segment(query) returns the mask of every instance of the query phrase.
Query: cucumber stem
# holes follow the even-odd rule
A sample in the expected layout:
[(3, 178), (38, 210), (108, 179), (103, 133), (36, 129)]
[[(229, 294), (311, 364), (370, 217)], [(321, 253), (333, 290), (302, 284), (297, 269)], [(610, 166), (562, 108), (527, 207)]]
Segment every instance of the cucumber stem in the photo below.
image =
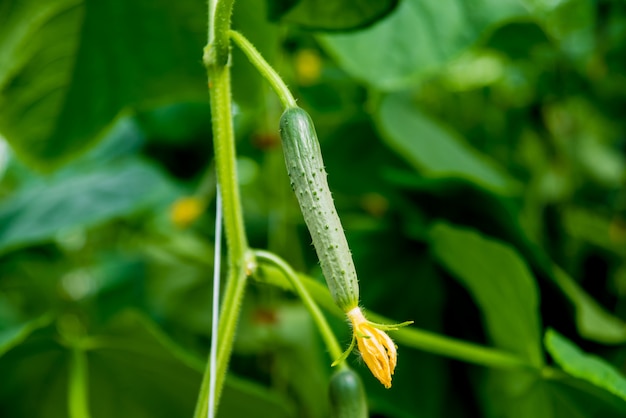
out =
[(293, 107), (297, 107), (296, 101), (285, 83), (278, 74), (262, 56), (256, 48), (240, 33), (236, 31), (230, 30), (229, 33), (230, 37), (244, 53), (259, 72), (269, 83), (278, 96), (285, 109)]
[[(322, 337), (333, 360), (339, 358), (342, 354), (342, 350), (334, 334), (320, 309), (298, 276), (288, 263), (276, 255), (270, 252), (262, 250), (255, 250), (254, 254), (257, 260), (271, 264), (277, 267), (285, 276), (289, 281), (307, 309), (308, 309)], [(345, 359), (337, 364), (341, 367), (345, 367)]]

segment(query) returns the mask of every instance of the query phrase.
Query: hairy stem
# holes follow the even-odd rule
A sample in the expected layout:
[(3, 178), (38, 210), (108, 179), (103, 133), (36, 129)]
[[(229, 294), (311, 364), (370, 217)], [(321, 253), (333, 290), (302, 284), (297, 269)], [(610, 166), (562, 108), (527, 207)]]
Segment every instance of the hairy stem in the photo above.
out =
[(228, 63), (230, 55), (230, 44), (229, 33), (231, 22), (232, 11), (234, 0), (214, 0), (209, 1), (208, 16), (208, 45), (205, 51), (205, 64), (208, 68), (212, 64), (218, 67), (226, 67)]
[(246, 256), (248, 252), (247, 238), (245, 232), (237, 178), (235, 144), (232, 116), (230, 69), (228, 65), (230, 53), (230, 42), (229, 34), (233, 0), (209, 1), (208, 17), (209, 21), (209, 43), (205, 49), (204, 57), (209, 83), (216, 171), (224, 213), (224, 226), (227, 247), (228, 269), (226, 289), (220, 315), (218, 331), (217, 358), (217, 370), (211, 370), (209, 362), (206, 367), (194, 416), (199, 418), (207, 416), (210, 381), (210, 374), (215, 372), (215, 408), (217, 409), (231, 353), (240, 308), (244, 293), (247, 276)]
[(247, 276), (245, 267), (242, 263), (240, 270), (229, 269), (228, 283), (220, 314), (220, 321), (218, 331), (217, 371), (210, 370), (210, 362), (207, 362), (194, 414), (194, 418), (203, 418), (207, 416), (211, 373), (216, 373), (215, 394), (215, 408), (217, 409), (226, 374), (227, 368), (232, 350), (232, 346), (246, 283)]

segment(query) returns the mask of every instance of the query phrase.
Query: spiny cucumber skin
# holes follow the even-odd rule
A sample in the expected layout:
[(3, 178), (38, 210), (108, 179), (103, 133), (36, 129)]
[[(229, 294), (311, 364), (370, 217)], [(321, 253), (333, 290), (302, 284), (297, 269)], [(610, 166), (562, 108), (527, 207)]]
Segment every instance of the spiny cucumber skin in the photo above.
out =
[(283, 146), (285, 161), (292, 188), (297, 198), (306, 224), (309, 230), (330, 292), (336, 304), (346, 312), (358, 305), (359, 297), (358, 279), (348, 244), (329, 189), (318, 140), (313, 123), (307, 112), (297, 106), (284, 111), (280, 121), (280, 133)]

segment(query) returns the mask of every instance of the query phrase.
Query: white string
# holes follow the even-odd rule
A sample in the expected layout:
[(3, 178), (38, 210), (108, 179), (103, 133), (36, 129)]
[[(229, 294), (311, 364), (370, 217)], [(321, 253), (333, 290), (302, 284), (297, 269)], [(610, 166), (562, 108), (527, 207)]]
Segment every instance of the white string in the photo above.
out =
[(208, 418), (213, 418), (215, 415), (215, 398), (217, 363), (218, 328), (219, 318), (219, 306), (221, 250), (222, 220), (222, 206), (221, 195), (219, 185), (217, 185), (216, 196), (215, 236), (213, 287), (212, 316), (210, 359), (210, 372), (209, 389), (208, 412)]

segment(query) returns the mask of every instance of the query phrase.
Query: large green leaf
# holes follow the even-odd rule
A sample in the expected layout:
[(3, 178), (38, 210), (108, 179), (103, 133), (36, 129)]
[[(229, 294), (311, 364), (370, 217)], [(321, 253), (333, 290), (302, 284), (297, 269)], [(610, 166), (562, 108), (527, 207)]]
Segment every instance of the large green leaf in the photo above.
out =
[[(17, 418), (38, 416), (47, 418), (68, 417), (68, 409), (82, 407), (90, 412), (92, 418), (107, 418), (115, 416), (153, 417), (191, 416), (201, 381), (202, 361), (184, 352), (163, 334), (154, 323), (135, 313), (127, 312), (120, 315), (96, 336), (80, 336), (80, 325), (74, 317), (63, 317), (56, 325), (39, 330), (0, 358), (0, 368), (4, 375), (0, 382), (0, 411), (2, 415)], [(262, 386), (235, 378), (227, 378), (219, 416), (225, 418), (245, 416), (259, 418), (268, 416), (286, 418), (294, 416), (287, 401), (282, 397)]]
[(396, 7), (398, 0), (337, 0), (333, 1), (315, 0), (299, 0), (296, 4), (282, 10), (281, 20), (310, 29), (326, 31), (336, 31), (356, 29), (368, 26), (387, 15)]
[(399, 90), (417, 81), (425, 75), (431, 73), (466, 48), (475, 43), (484, 30), (507, 18), (524, 15), (526, 13), (519, 0), (404, 0), (387, 18), (371, 27), (356, 33), (321, 36), (322, 43), (345, 70), (353, 76), (383, 90)]
[(51, 318), (48, 314), (43, 316), (21, 324), (0, 328), (0, 356), (1, 356), (15, 346), (20, 344), (24, 340), (32, 333), (38, 329), (50, 324)]
[(36, 164), (48, 166), (56, 164), (92, 144), (105, 127), (125, 108), (147, 103), (204, 94), (206, 83), (201, 61), (205, 21), (204, 3), (190, 0), (175, 2), (142, 0), (129, 2), (121, 0), (103, 2), (95, 0), (8, 0), (0, 5), (0, 132), (24, 159)]
[[(329, 365), (333, 359), (329, 357), (321, 342), (318, 331), (314, 324), (308, 311), (300, 303), (289, 303), (278, 306), (268, 306), (266, 302), (256, 300), (250, 296), (239, 322), (234, 349), (235, 354), (248, 354), (267, 355), (268, 351), (275, 353), (272, 374), (277, 381), (282, 381), (298, 401), (300, 408), (300, 414), (312, 418), (328, 417), (328, 408), (327, 389), (330, 369)], [(266, 322), (259, 319), (259, 312), (268, 312), (268, 308), (274, 319)]]
[(465, 179), (499, 193), (512, 193), (515, 189), (515, 183), (504, 173), (487, 157), (478, 153), (454, 133), (438, 124), (426, 115), (416, 106), (406, 94), (390, 94), (383, 99), (378, 109), (378, 125), (383, 137), (389, 146), (414, 167), (429, 177), (456, 177)]
[(474, 231), (457, 227), (443, 223), (436, 223), (430, 231), (431, 249), (434, 255), (446, 269), (466, 287), (483, 313), (488, 333), (497, 346), (519, 355), (536, 366), (541, 366), (543, 362), (541, 343), (537, 288), (533, 277), (526, 265), (516, 252), (506, 245), (483, 236)]
[(82, 173), (71, 172), (48, 181), (41, 181), (15, 193), (0, 204), (0, 251), (49, 240), (58, 234), (75, 228), (91, 226), (172, 198), (173, 194), (172, 186), (160, 171), (139, 160), (129, 160), (122, 163), (112, 164), (100, 169)]
[(569, 374), (604, 389), (626, 401), (626, 377), (604, 360), (596, 356), (587, 354), (566, 338), (550, 328), (545, 335), (545, 342), (546, 348), (557, 364), (558, 364)]
[[(448, 219), (453, 222), (460, 222), (464, 219), (471, 219), (474, 226), (480, 225), (481, 230), (501, 240), (512, 243), (525, 259), (529, 260), (529, 264), (558, 286), (571, 303), (576, 312), (575, 319), (580, 335), (585, 338), (607, 344), (618, 344), (626, 341), (626, 326), (623, 321), (610, 313), (581, 288), (575, 280), (550, 260), (542, 249), (530, 239), (528, 232), (520, 223), (520, 214), (515, 201), (503, 199), (472, 184), (455, 179), (439, 179), (425, 178), (418, 174), (395, 170), (389, 170), (385, 173), (393, 184), (413, 193), (419, 193), (420, 200), (430, 202), (432, 215)], [(465, 202), (463, 206), (455, 205), (458, 200)], [(602, 233), (607, 234), (608, 224)], [(615, 243), (613, 248), (617, 248), (620, 243)], [(599, 232), (594, 237), (601, 236)]]
[(491, 370), (488, 376), (487, 384), (479, 383), (475, 385), (482, 393), (485, 412), (482, 416), (489, 418), (594, 418), (598, 417), (607, 418), (622, 418), (626, 412), (626, 403), (609, 393), (590, 384), (560, 373), (528, 371), (507, 371)]
[(230, 375), (226, 377), (224, 389), (221, 396), (219, 409), (217, 413), (217, 418), (237, 418), (241, 417), (262, 418), (268, 417), (283, 418), (291, 418), (296, 416), (294, 406), (282, 396), (256, 383)]

